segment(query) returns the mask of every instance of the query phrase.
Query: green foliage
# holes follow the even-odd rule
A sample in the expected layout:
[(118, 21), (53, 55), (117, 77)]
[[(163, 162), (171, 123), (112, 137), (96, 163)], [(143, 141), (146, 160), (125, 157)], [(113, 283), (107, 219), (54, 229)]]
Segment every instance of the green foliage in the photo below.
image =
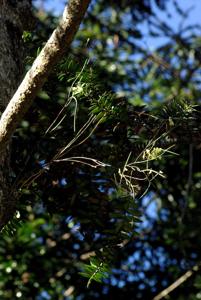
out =
[[(164, 177), (163, 172), (155, 170), (149, 163), (161, 160), (164, 154), (172, 154), (170, 147), (166, 149), (155, 145), (164, 136), (160, 136), (161, 123), (155, 124), (155, 132), (150, 137), (143, 136), (147, 146), (138, 153), (133, 151), (128, 154), (131, 145), (128, 141), (129, 133), (122, 137), (118, 136), (119, 141), (113, 140), (116, 129), (127, 118), (129, 111), (132, 115), (136, 108), (126, 103), (124, 98), (119, 100), (114, 93), (105, 90), (104, 83), (100, 84), (98, 80), (99, 74), (95, 73), (87, 60), (83, 64), (75, 63), (74, 56), (63, 60), (57, 67), (51, 79), (57, 86), (56, 91), (47, 83), (43, 92), (39, 97), (43, 102), (45, 97), (46, 101), (51, 101), (49, 95), (53, 96), (59, 92), (66, 91), (65, 96), (59, 105), (60, 111), (45, 133), (47, 136), (46, 143), (53, 138), (60, 142), (59, 151), (54, 153), (52, 158), (44, 164), (44, 169), (41, 173), (44, 179), (52, 171), (53, 178), (58, 171), (58, 177), (61, 170), (57, 169), (55, 163), (77, 162), (76, 178), (81, 177), (76, 186), (79, 186), (80, 193), (87, 193), (88, 203), (88, 216), (83, 210), (74, 212), (74, 205), (76, 208), (78, 201), (67, 207), (69, 212), (81, 226), (80, 231), (90, 243), (94, 243), (94, 234), (99, 235), (96, 252), (98, 256), (88, 265), (83, 265), (83, 270), (81, 274), (89, 279), (88, 287), (92, 280), (100, 282), (107, 277), (107, 263), (113, 263), (118, 248), (132, 240), (136, 237), (136, 229), (140, 220), (136, 200), (145, 195), (152, 182), (158, 176)], [(172, 102), (165, 111), (166, 115), (163, 119), (175, 118), (182, 111), (180, 122), (185, 114), (192, 112), (185, 102), (181, 101), (178, 103)], [(71, 138), (67, 145), (59, 135), (65, 132), (64, 120), (69, 114), (72, 119), (72, 124), (68, 123), (68, 134)], [(89, 193), (88, 182), (79, 184), (83, 174), (91, 177), (91, 181), (97, 182), (96, 190)], [(44, 203), (49, 211), (54, 210), (57, 203), (61, 207), (66, 206), (59, 199), (52, 202), (51, 197), (48, 196)], [(82, 154), (89, 149), (101, 149), (101, 157), (97, 156), (97, 151), (95, 158), (88, 158), (79, 154), (82, 146)], [(101, 177), (103, 176), (106, 184), (98, 185), (97, 172), (90, 171), (84, 165), (96, 168), (100, 167)], [(38, 189), (38, 181), (40, 185), (40, 172), (30, 177), (32, 181), (30, 188)], [(98, 132), (109, 130), (109, 134), (106, 138), (106, 143), (102, 143), (106, 137)], [(108, 160), (107, 153), (116, 148), (114, 156)], [(29, 227), (24, 228), (26, 237), (33, 227), (34, 223)], [(62, 177), (70, 179), (64, 168)], [(123, 129), (125, 133), (131, 125), (127, 123)], [(125, 146), (118, 155), (119, 144)], [(140, 141), (140, 134), (135, 140), (135, 145)], [(103, 141), (98, 142), (99, 135)], [(72, 132), (69, 135), (69, 124)], [(23, 231), (19, 231), (23, 239)], [(100, 211), (99, 217), (95, 211)], [(144, 123), (150, 120), (145, 118)], [(69, 154), (73, 150), (73, 156)], [(107, 159), (106, 163), (100, 163)], [(28, 185), (25, 180), (25, 187)], [(141, 190), (142, 185), (146, 186)], [(78, 144), (80, 148), (76, 150)]]
[(110, 272), (110, 270), (107, 264), (103, 262), (96, 258), (91, 258), (90, 260), (90, 264), (82, 264), (81, 266), (83, 270), (83, 271), (79, 273), (84, 277), (89, 278), (88, 282), (87, 283), (87, 287), (89, 288), (93, 280), (97, 282), (102, 283), (103, 280), (107, 278)]
[(196, 110), (196, 106), (198, 105), (195, 105), (188, 100), (180, 98), (178, 98), (170, 101), (170, 103), (165, 106), (163, 110), (164, 112), (164, 116), (168, 118), (172, 117), (170, 118), (173, 120), (182, 122), (181, 121), (187, 118), (189, 119)]
[(24, 31), (22, 36), (23, 40), (25, 43), (30, 41), (32, 37), (32, 33), (28, 31)]
[(18, 211), (16, 211), (15, 214), (11, 220), (6, 224), (1, 231), (1, 234), (5, 234), (10, 236), (14, 236), (19, 229), (21, 227), (22, 223), (20, 219), (20, 212)]
[[(153, 299), (156, 294), (175, 281), (185, 272), (200, 261), (201, 246), (200, 229), (201, 220), (200, 191), (200, 115), (199, 111), (200, 87), (200, 56), (199, 37), (187, 30), (179, 31), (177, 35), (157, 20), (157, 15), (152, 16), (156, 23), (149, 19), (152, 10), (149, 1), (101, 1), (94, 3), (72, 50), (72, 56), (64, 59), (54, 70), (14, 137), (12, 163), (15, 187), (21, 190), (19, 209), (23, 223), (13, 236), (3, 235), (0, 244), (0, 298), (5, 299), (14, 299), (20, 295), (22, 299), (45, 299), (44, 291), (53, 299), (119, 299)], [(27, 62), (31, 63), (54, 27), (56, 19), (41, 13), (41, 18), (37, 30), (25, 44), (29, 47)], [(152, 56), (141, 40), (140, 26), (135, 21), (148, 19), (150, 34), (169, 36), (169, 40), (155, 50)], [(199, 274), (178, 288), (170, 295), (170, 299), (196, 299), (199, 294)], [(84, 274), (88, 279), (89, 289), (86, 288), (86, 281), (78, 275), (80, 264), (91, 251), (96, 254), (91, 263), (82, 265)], [(16, 228), (14, 223), (8, 231)], [(128, 25), (124, 20), (131, 20)]]

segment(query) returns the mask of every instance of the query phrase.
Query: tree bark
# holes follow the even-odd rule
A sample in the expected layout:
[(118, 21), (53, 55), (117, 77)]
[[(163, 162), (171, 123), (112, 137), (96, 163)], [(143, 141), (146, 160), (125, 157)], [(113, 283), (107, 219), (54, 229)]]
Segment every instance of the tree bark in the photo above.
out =
[(1, 113), (4, 110), (15, 91), (22, 78), (23, 66), (23, 49), (22, 36), (23, 30), (29, 30), (33, 23), (33, 17), (31, 11), (31, 4), (29, 0), (18, 1), (16, 0), (0, 0), (0, 66), (0, 109)]
[(90, 2), (90, 0), (70, 0), (64, 10), (62, 19), (57, 28), (56, 28), (46, 44), (34, 62), (31, 68), (27, 73), (24, 79), (13, 97), (9, 103), (0, 120), (0, 153), (4, 151), (12, 135), (23, 116), (30, 106), (32, 102), (43, 85), (48, 76), (54, 66), (66, 51), (69, 47), (77, 31), (87, 9)]
[[(31, 12), (31, 4), (29, 0), (18, 1), (10, 0), (0, 0), (0, 77), (0, 113), (2, 113), (15, 91), (22, 78), (23, 70), (23, 49), (22, 36), (23, 30), (28, 30), (32, 27), (34, 19)], [(8, 143), (5, 149), (5, 151), (0, 154), (0, 230), (12, 217), (15, 211), (17, 199), (14, 192), (11, 192), (12, 188), (10, 158), (11, 143)]]
[(0, 231), (4, 226), (4, 225), (8, 223), (11, 218), (12, 218), (14, 213), (15, 213), (17, 200), (16, 194), (12, 189), (11, 171), (10, 162), (10, 147), (7, 147), (7, 150), (0, 157)]
[(19, 82), (22, 72), (22, 48), (21, 37), (23, 30), (26, 30), (23, 20), (34, 20), (28, 16), (31, 16), (30, 9), (31, 4), (29, 0), (0, 0), (0, 19), (1, 23), (0, 36), (0, 70), (2, 74), (0, 78), (3, 87), (0, 92), (0, 104), (1, 108), (6, 108), (3, 113), (0, 120), (0, 230), (4, 227), (11, 218), (17, 206), (17, 197), (15, 193), (10, 194), (11, 188), (10, 178), (9, 153), (11, 138), (16, 128), (47, 78), (53, 67), (67, 50), (73, 40), (90, 2), (90, 0), (70, 0), (64, 10), (63, 16), (58, 26), (51, 36), (17, 90), (13, 97), (13, 94)]

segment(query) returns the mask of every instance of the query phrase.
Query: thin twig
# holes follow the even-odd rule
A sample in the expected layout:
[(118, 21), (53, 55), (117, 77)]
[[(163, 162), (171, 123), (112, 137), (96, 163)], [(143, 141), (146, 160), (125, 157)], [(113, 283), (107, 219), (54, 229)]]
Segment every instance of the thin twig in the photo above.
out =
[(177, 288), (189, 278), (196, 272), (200, 270), (200, 268), (201, 264), (197, 264), (190, 270), (189, 270), (175, 281), (175, 282), (161, 292), (152, 299), (155, 300), (160, 300), (168, 296), (169, 294), (170, 293)]

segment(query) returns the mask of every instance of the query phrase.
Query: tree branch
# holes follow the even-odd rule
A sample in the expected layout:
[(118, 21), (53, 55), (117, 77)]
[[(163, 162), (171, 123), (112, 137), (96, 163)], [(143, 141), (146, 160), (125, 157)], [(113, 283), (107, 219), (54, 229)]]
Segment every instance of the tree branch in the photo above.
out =
[(153, 298), (153, 300), (160, 300), (168, 296), (168, 294), (174, 290), (178, 287), (183, 283), (196, 272), (200, 270), (200, 264), (196, 265), (192, 268), (192, 269), (188, 271), (180, 277), (172, 284), (165, 289)]
[(90, 0), (70, 0), (68, 4), (65, 7), (62, 18), (58, 26), (54, 31), (39, 55), (35, 60), (31, 68), (27, 73), (24, 79), (5, 110), (0, 120), (0, 153), (4, 152), (9, 141), (16, 128), (26, 112), (29, 108), (37, 94), (43, 85), (53, 67), (58, 61), (69, 47), (77, 31), (87, 9), (90, 2)]

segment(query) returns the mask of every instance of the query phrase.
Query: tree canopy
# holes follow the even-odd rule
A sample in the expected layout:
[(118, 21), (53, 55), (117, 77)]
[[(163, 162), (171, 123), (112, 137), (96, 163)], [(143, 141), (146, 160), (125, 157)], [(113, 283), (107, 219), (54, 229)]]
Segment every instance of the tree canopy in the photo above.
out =
[[(53, 67), (48, 79), (38, 94), (35, 101), (15, 132), (12, 141), (11, 165), (12, 169), (12, 188), (19, 191), (20, 195), (15, 215), (3, 229), (0, 244), (0, 295), (2, 299), (125, 299), (162, 299), (166, 295), (156, 296), (165, 288), (170, 299), (197, 299), (201, 298), (200, 255), (201, 242), (200, 238), (201, 216), (200, 192), (201, 184), (200, 145), (201, 141), (200, 128), (200, 25), (184, 26), (189, 15), (179, 7), (176, 1), (100, 1), (92, 1), (79, 31), (70, 48), (70, 55), (65, 56)], [(37, 21), (34, 31), (23, 31), (23, 40), (26, 47), (26, 69), (28, 70), (58, 22), (57, 17), (36, 5), (35, 10)], [(178, 30), (161, 20), (154, 7), (168, 14), (168, 5), (171, 2), (182, 22)], [(144, 22), (148, 24), (149, 34), (152, 38), (165, 37), (160, 45), (151, 50), (145, 43)], [(182, 275), (181, 283), (168, 290)]]

